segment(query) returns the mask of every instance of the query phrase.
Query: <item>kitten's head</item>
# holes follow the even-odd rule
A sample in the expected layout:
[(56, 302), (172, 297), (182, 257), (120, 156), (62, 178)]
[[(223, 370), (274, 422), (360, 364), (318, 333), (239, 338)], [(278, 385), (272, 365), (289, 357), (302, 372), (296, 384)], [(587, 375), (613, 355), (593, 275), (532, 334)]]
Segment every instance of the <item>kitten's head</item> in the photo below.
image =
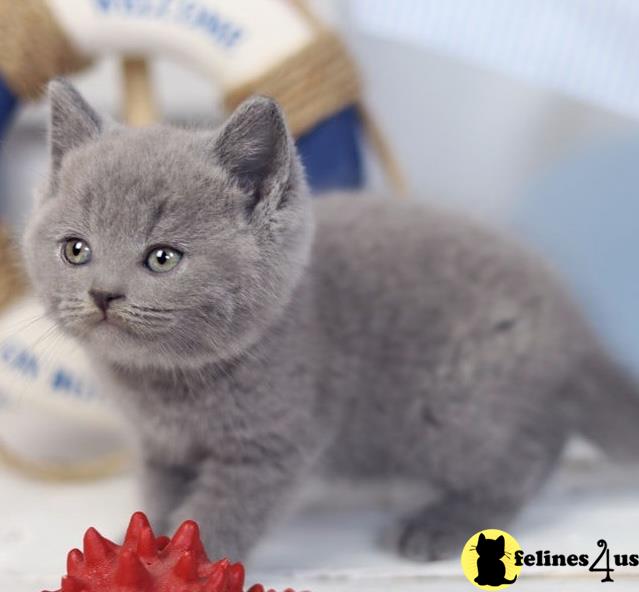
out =
[(258, 338), (261, 332), (277, 318), (290, 298), (309, 256), (312, 228), (309, 200), (301, 166), (280, 109), (271, 99), (257, 97), (244, 102), (220, 129), (213, 131), (190, 131), (163, 126), (131, 129), (102, 120), (69, 83), (60, 80), (50, 83), (50, 173), (28, 225), (24, 243), (30, 277), (49, 314), (63, 330), (82, 340), (96, 354), (121, 365), (168, 367), (227, 359)]
[(503, 535), (501, 535), (496, 539), (492, 539), (486, 538), (484, 534), (480, 533), (476, 547), (477, 554), (485, 558), (501, 559), (505, 553), (505, 539)]

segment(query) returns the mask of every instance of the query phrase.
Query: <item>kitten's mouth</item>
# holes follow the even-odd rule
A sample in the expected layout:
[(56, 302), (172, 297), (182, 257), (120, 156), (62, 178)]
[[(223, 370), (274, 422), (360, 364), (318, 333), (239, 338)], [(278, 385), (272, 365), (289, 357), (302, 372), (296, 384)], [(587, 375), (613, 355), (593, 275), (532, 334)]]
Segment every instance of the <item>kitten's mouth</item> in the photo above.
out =
[(127, 330), (123, 323), (118, 321), (117, 315), (110, 315), (104, 311), (101, 316), (96, 319), (93, 324), (94, 328), (102, 328), (100, 327)]
[(93, 322), (93, 329), (108, 328), (116, 328), (116, 324), (114, 323), (112, 318), (107, 316), (103, 316)]
[(112, 324), (113, 319), (113, 315), (109, 316), (109, 315), (107, 311), (100, 311), (100, 315), (96, 320), (94, 325)]
[(139, 333), (128, 323), (116, 314), (110, 314), (104, 313), (101, 317), (94, 322), (93, 326), (94, 330), (101, 331), (105, 331), (109, 334), (113, 335), (114, 333), (125, 334), (132, 338), (139, 339), (140, 337)]

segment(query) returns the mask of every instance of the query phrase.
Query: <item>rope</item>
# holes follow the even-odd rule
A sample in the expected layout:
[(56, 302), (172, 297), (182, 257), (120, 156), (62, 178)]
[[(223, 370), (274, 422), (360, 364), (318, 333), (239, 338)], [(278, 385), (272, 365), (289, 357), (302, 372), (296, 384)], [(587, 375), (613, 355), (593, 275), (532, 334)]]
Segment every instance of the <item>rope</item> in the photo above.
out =
[(250, 95), (257, 94), (267, 95), (276, 99), (285, 112), (293, 135), (300, 136), (328, 117), (357, 102), (361, 88), (356, 68), (341, 40), (330, 31), (321, 30), (315, 38), (302, 49), (256, 79), (230, 91), (224, 98), (225, 107), (231, 111)]
[(43, 0), (0, 0), (0, 74), (14, 93), (25, 100), (39, 97), (48, 81), (53, 77), (66, 74), (88, 65), (89, 60), (77, 53), (67, 39)]
[(298, 137), (309, 131), (320, 122), (350, 105), (356, 104), (370, 142), (377, 155), (396, 196), (404, 197), (407, 193), (407, 182), (400, 166), (383, 132), (368, 110), (361, 96), (362, 90), (357, 69), (344, 44), (337, 36), (326, 29), (319, 18), (312, 11), (305, 0), (288, 0), (315, 31), (317, 38), (296, 54), (256, 79), (229, 92), (224, 99), (226, 110), (232, 110), (247, 97), (253, 94), (262, 94), (275, 98), (283, 108), (293, 135)]

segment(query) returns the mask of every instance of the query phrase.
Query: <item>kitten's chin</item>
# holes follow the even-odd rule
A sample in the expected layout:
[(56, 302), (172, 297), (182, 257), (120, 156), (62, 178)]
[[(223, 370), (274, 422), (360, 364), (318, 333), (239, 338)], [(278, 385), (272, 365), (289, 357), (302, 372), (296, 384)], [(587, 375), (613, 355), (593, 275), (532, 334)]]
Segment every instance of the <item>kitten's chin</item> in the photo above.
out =
[(92, 325), (91, 329), (83, 333), (82, 337), (75, 336), (84, 343), (89, 354), (99, 363), (115, 366), (132, 370), (145, 370), (155, 368), (167, 369), (171, 368), (196, 367), (205, 364), (207, 360), (196, 355), (186, 355), (172, 351), (168, 345), (167, 334), (158, 335), (138, 334), (114, 322), (103, 321)]
[(133, 332), (129, 331), (124, 327), (120, 326), (117, 322), (110, 319), (101, 319), (92, 323), (91, 329), (89, 335), (94, 341), (107, 339), (111, 344), (116, 340), (121, 340), (125, 338), (132, 339), (137, 339), (138, 337)]
[(191, 343), (187, 347), (173, 348), (166, 336), (154, 339), (131, 336), (115, 327), (104, 326), (93, 332), (91, 336), (84, 339), (89, 354), (99, 363), (129, 371), (144, 372), (156, 370), (169, 371), (198, 371), (206, 367), (223, 364), (242, 357), (244, 349), (232, 343), (230, 348), (215, 349), (200, 343)]
[(161, 336), (139, 334), (113, 320), (100, 320), (92, 323), (90, 327), (77, 333), (73, 336), (83, 343), (91, 355), (97, 360), (124, 366), (140, 366), (146, 364), (148, 359), (162, 350)]
[(222, 364), (239, 358), (258, 341), (262, 333), (261, 328), (255, 328), (251, 331), (231, 335), (230, 330), (215, 336), (185, 330), (180, 337), (176, 338), (175, 327), (159, 333), (138, 332), (115, 317), (111, 319), (93, 319), (77, 331), (67, 327), (67, 332), (84, 345), (87, 351), (97, 362), (132, 370), (172, 369), (193, 370), (212, 365)]

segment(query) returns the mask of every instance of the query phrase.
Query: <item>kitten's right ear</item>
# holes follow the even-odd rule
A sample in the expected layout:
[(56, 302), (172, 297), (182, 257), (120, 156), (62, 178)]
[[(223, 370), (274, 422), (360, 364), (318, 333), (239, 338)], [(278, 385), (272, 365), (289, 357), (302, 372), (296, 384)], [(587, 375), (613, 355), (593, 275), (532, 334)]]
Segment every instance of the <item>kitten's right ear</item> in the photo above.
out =
[(48, 96), (50, 104), (49, 141), (52, 173), (56, 174), (59, 169), (63, 158), (67, 153), (99, 135), (102, 127), (102, 122), (99, 116), (89, 105), (75, 88), (66, 79), (58, 78), (50, 82), (48, 86)]
[(215, 139), (214, 152), (219, 162), (246, 192), (252, 194), (256, 204), (260, 201), (270, 202), (275, 207), (284, 199), (293, 166), (295, 149), (281, 109), (273, 99), (261, 96), (255, 96), (244, 101), (232, 114)]
[(482, 533), (480, 533), (478, 541), (478, 543), (483, 543), (486, 539), (485, 535)]

